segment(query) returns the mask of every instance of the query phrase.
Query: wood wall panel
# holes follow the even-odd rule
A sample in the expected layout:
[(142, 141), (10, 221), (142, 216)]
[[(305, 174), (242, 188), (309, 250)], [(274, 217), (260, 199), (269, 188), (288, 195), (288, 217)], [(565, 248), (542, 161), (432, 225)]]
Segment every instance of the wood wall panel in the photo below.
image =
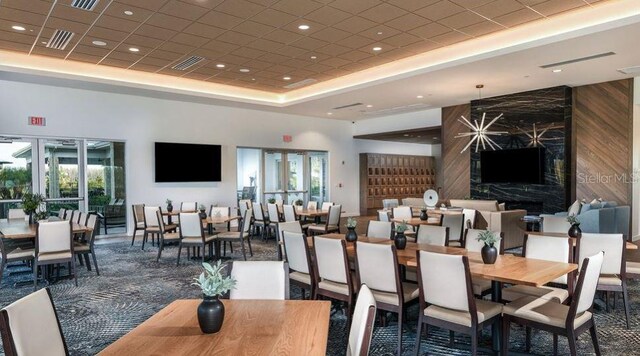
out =
[(575, 193), (574, 198), (591, 200), (597, 198), (616, 201), (620, 205), (631, 205), (632, 185), (620, 177), (630, 179), (632, 170), (633, 79), (626, 79), (577, 87), (573, 88), (573, 130), (575, 162)]
[(442, 141), (443, 180), (442, 185), (443, 189), (441, 198), (448, 199), (459, 199), (470, 196), (470, 151), (461, 152), (465, 145), (469, 142), (470, 138), (455, 138), (455, 136), (462, 132), (469, 132), (468, 128), (458, 121), (461, 115), (470, 118), (470, 104), (460, 105), (442, 108)]

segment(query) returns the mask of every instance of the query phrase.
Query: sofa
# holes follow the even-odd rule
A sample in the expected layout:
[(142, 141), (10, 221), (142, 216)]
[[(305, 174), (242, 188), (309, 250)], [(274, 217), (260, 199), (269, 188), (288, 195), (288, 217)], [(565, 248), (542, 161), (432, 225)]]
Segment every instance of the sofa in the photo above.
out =
[[(616, 202), (602, 202), (580, 203), (580, 207), (577, 211), (576, 217), (580, 223), (580, 228), (582, 232), (591, 233), (622, 233), (627, 239), (629, 234), (630, 212), (630, 206), (618, 206)], [(568, 216), (569, 212), (560, 212), (553, 214), (556, 216)], [(543, 218), (545, 215), (541, 215)]]
[(504, 210), (504, 205), (499, 203), (495, 200), (473, 200), (451, 199), (448, 205), (465, 209), (473, 209), (477, 211), (476, 224), (476, 229), (487, 229), (498, 232), (502, 232), (504, 236), (503, 244), (505, 249), (520, 247), (523, 245), (525, 226), (523, 219), (526, 214), (526, 210)]

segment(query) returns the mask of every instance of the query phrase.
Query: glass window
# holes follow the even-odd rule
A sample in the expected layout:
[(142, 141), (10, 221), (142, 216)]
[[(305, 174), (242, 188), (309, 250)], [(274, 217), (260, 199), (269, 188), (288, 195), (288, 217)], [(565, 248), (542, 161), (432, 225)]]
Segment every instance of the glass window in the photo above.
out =
[(31, 142), (17, 141), (6, 140), (0, 143), (0, 218), (6, 218), (10, 209), (19, 207), (19, 202), (15, 201), (21, 199), (23, 194), (32, 191), (32, 163), (33, 155)]
[(125, 165), (125, 144), (121, 142), (99, 141), (87, 141), (87, 166), (86, 170), (88, 203), (89, 211), (99, 213), (104, 217), (103, 222), (105, 233), (122, 233), (126, 231), (126, 212)]

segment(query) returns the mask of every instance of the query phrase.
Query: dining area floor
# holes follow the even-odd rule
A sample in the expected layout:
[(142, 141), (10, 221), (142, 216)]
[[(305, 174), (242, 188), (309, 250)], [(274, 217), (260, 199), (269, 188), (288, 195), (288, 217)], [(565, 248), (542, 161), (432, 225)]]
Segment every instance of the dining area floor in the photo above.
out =
[[(50, 288), (71, 355), (91, 355), (96, 354), (172, 302), (178, 299), (196, 299), (201, 297), (199, 289), (190, 284), (201, 271), (200, 261), (183, 259), (180, 266), (176, 266), (177, 247), (166, 247), (161, 258), (156, 263), (157, 247), (147, 246), (141, 251), (139, 239), (133, 247), (129, 237), (111, 237), (98, 240), (96, 250), (100, 268), (100, 276), (79, 265), (78, 287), (69, 279), (51, 283)], [(625, 328), (624, 313), (620, 300), (616, 308), (605, 312), (603, 303), (597, 299), (595, 317), (602, 354), (607, 355), (635, 354), (640, 346), (640, 316), (635, 312), (640, 306), (640, 282), (632, 281), (628, 284), (632, 312), (629, 331)], [(422, 338), (420, 354), (441, 355), (468, 355), (470, 339), (463, 335), (456, 335), (454, 346), (449, 345), (449, 331), (432, 327), (427, 337)], [(6, 269), (0, 290), (0, 305), (4, 306), (32, 292), (32, 284), (13, 287), (16, 282), (30, 279), (28, 268), (19, 266)], [(397, 326), (395, 316), (389, 315), (383, 324), (379, 319), (375, 324), (370, 352), (371, 355), (394, 355), (396, 348)], [(340, 304), (333, 302), (327, 349), (327, 355), (344, 355), (347, 342), (348, 329)], [(413, 305), (407, 311), (404, 326), (403, 355), (413, 355), (419, 305)], [(254, 255), (248, 260), (277, 260), (275, 240), (263, 241), (257, 236), (252, 242)], [(544, 355), (552, 353), (551, 334), (533, 330), (531, 354)], [(525, 335), (523, 327), (512, 325), (510, 351), (525, 352)], [(585, 355), (593, 353), (590, 339), (587, 334), (578, 339), (578, 354)], [(480, 342), (480, 347), (490, 347), (491, 336), (488, 328), (483, 332)], [(568, 354), (566, 339), (559, 338), (559, 354)], [(291, 299), (301, 299), (300, 289), (291, 286)], [(236, 260), (242, 259), (239, 248), (226, 254)], [(365, 218), (360, 218), (359, 231), (366, 227)]]

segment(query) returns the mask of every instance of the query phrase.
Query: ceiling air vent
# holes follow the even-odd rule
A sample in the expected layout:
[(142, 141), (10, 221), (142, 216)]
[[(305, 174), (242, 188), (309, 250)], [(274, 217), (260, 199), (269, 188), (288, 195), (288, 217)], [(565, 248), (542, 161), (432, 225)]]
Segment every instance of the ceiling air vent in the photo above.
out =
[(99, 1), (100, 0), (73, 0), (71, 6), (72, 7), (88, 11), (92, 11), (95, 7)]
[(633, 67), (629, 67), (618, 69), (617, 71), (623, 74), (631, 75), (635, 75), (640, 73), (640, 66), (631, 66)]
[(179, 70), (183, 71), (191, 67), (205, 59), (204, 57), (196, 56), (191, 56), (185, 60), (173, 66), (172, 69)]
[(360, 103), (353, 103), (351, 104), (345, 105), (333, 108), (332, 110), (339, 110), (354, 107), (359, 106), (364, 104)]
[(52, 36), (49, 40), (46, 45), (47, 48), (51, 48), (60, 50), (64, 50), (74, 35), (74, 33), (67, 31), (58, 29), (54, 31)]
[(311, 78), (289, 84), (285, 86), (284, 87), (284, 88), (289, 89), (293, 89), (308, 85), (315, 83), (318, 80)]
[(607, 53), (602, 53), (589, 56), (572, 59), (555, 63), (546, 64), (539, 67), (542, 68), (547, 68), (556, 67), (564, 65), (569, 64), (585, 61), (615, 55), (616, 53), (614, 52), (605, 52)]

